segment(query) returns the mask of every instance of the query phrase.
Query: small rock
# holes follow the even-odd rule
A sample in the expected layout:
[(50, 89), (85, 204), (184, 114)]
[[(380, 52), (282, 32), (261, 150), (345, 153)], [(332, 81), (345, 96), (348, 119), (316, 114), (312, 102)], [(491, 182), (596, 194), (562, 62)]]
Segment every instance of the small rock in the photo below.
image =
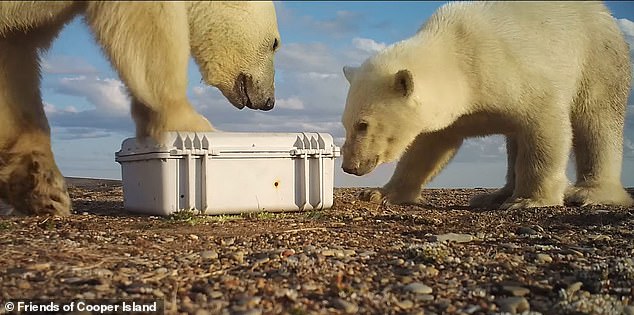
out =
[(420, 264), (419, 267), (420, 272), (422, 276), (432, 278), (438, 276), (439, 272), (439, 270), (432, 266), (426, 266), (422, 264)]
[(208, 311), (204, 309), (199, 309), (195, 311), (194, 315), (209, 315), (212, 314)]
[(418, 294), (429, 294), (433, 292), (432, 288), (422, 283), (418, 282), (414, 282), (405, 286), (404, 289), (406, 292), (410, 292)]
[(625, 306), (623, 310), (623, 314), (626, 315), (634, 315), (634, 306)]
[(415, 298), (419, 301), (423, 301), (425, 302), (432, 301), (436, 298), (432, 295), (430, 294), (422, 294), (424, 295), (419, 295)]
[(15, 282), (17, 282), (16, 285), (19, 289), (26, 290), (28, 290), (32, 287), (29, 282), (25, 280), (20, 279)]
[(222, 292), (218, 291), (213, 291), (210, 293), (210, 297), (214, 299), (218, 299), (224, 296), (224, 294)]
[(501, 312), (507, 312), (511, 314), (516, 314), (525, 312), (530, 310), (530, 305), (527, 300), (523, 297), (506, 297), (495, 302), (500, 308)]
[(520, 227), (519, 227), (516, 233), (520, 235), (537, 235), (538, 233), (537, 231), (530, 227), (524, 226)]
[(232, 238), (226, 238), (221, 240), (221, 245), (224, 246), (229, 246), (234, 244), (235, 242), (235, 238), (231, 237)]
[(339, 298), (338, 298), (333, 301), (333, 306), (338, 309), (342, 310), (344, 313), (348, 314), (352, 314), (357, 313), (358, 309), (358, 307), (355, 303), (349, 302)]
[(238, 251), (234, 253), (231, 256), (232, 259), (241, 264), (242, 263), (244, 262), (244, 254), (246, 254), (242, 251)]
[(449, 242), (464, 243), (472, 241), (475, 239), (474, 236), (467, 234), (449, 233), (445, 233), (447, 234), (436, 235), (432, 236), (432, 241), (439, 242)]
[(256, 309), (249, 309), (244, 311), (238, 312), (235, 314), (244, 315), (260, 315), (262, 314), (262, 310), (258, 308), (254, 308)]
[(198, 236), (194, 234), (190, 234), (189, 237), (190, 239), (194, 240), (198, 240), (199, 238)]
[(354, 256), (356, 255), (356, 251), (355, 250), (347, 249), (348, 250), (343, 250), (344, 255), (347, 257)]
[(323, 250), (321, 253), (321, 255), (328, 257), (334, 256), (335, 255), (335, 251), (331, 250)]
[(514, 296), (521, 297), (522, 297), (530, 293), (530, 290), (526, 288), (518, 286), (503, 286), (503, 290), (508, 293)]
[(553, 261), (552, 257), (547, 254), (543, 254), (541, 253), (536, 255), (536, 260), (541, 263), (550, 263)]
[(51, 264), (49, 263), (38, 263), (36, 264), (30, 265), (30, 266), (26, 268), (29, 270), (38, 271), (42, 271), (50, 269)]
[(395, 303), (399, 308), (404, 309), (409, 309), (413, 307), (414, 305), (413, 301), (409, 300), (405, 300), (401, 301), (398, 301)]
[(214, 260), (218, 258), (218, 254), (217, 252), (212, 250), (207, 250), (209, 251), (204, 251), (200, 253), (201, 258), (210, 260)]
[(582, 282), (574, 282), (567, 287), (566, 292), (569, 295), (571, 295), (580, 290), (583, 284)]
[(283, 251), (279, 254), (283, 257), (287, 257), (291, 256), (295, 254), (295, 250), (291, 249), (287, 249)]

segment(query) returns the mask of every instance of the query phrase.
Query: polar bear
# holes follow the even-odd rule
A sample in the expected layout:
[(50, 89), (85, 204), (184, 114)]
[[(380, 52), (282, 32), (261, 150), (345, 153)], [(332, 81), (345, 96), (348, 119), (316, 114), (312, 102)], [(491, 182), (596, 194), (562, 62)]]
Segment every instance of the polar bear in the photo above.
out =
[[(344, 74), (350, 84), (342, 120), (346, 131), (342, 167), (346, 173), (364, 175), (382, 163), (400, 159), (392, 178), (380, 189), (361, 192), (361, 199), (384, 200), (397, 204), (422, 203), (420, 191), (452, 158), (465, 138), (497, 134), (506, 135), (508, 164), (506, 185), (495, 192), (474, 197), (470, 202), (473, 207), (513, 209), (571, 204), (602, 204), (630, 206), (633, 202), (620, 180), (625, 110), (632, 75), (628, 47), (612, 16), (601, 2), (476, 2), (471, 3), (450, 3), (440, 8), (413, 37), (394, 44), (366, 61), (359, 67), (344, 67)], [(575, 148), (577, 182), (569, 189), (565, 171), (570, 149)]]
[(12, 205), (19, 212), (30, 214), (70, 214), (71, 204), (63, 178), (55, 163), (51, 149), (49, 125), (44, 113), (40, 91), (39, 54), (48, 48), (63, 26), (78, 15), (83, 15), (93, 34), (126, 86), (131, 97), (131, 112), (136, 125), (137, 137), (158, 137), (164, 131), (176, 130), (191, 131), (214, 131), (210, 123), (192, 107), (186, 96), (187, 80), (187, 67), (191, 51), (205, 82), (218, 88), (235, 107), (268, 110), (274, 107), (274, 55), (281, 43), (273, 2), (225, 2), (211, 1), (189, 2), (29, 1), (17, 2), (0, 2), (0, 198)]

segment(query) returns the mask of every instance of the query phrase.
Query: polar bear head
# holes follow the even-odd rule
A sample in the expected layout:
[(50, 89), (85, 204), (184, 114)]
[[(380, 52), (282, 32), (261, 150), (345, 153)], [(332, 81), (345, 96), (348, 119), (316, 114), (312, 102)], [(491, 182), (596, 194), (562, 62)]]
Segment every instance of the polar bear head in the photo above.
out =
[(397, 160), (419, 134), (437, 131), (447, 127), (463, 114), (468, 95), (466, 83), (454, 61), (446, 58), (442, 51), (434, 51), (422, 48), (415, 41), (406, 41), (389, 47), (367, 60), (359, 67), (343, 67), (344, 74), (350, 85), (342, 120), (346, 133), (346, 140), (343, 146), (343, 168), (345, 172), (357, 175), (367, 174), (380, 164)]
[(188, 3), (188, 18), (190, 26), (190, 43), (192, 55), (199, 67), (203, 79), (207, 84), (217, 87), (230, 102), (239, 109), (246, 107), (254, 109), (269, 110), (274, 106), (274, 55), (280, 45), (280, 36), (278, 30), (275, 8), (272, 2), (232, 1), (201, 1)]

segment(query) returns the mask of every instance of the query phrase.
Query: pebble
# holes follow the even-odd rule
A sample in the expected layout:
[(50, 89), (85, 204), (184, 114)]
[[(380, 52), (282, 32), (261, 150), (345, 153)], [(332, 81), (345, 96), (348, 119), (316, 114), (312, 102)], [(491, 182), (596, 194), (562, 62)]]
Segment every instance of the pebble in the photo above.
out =
[(526, 288), (518, 286), (503, 286), (503, 290), (508, 293), (514, 296), (518, 297), (522, 297), (530, 293), (530, 290)]
[(51, 264), (49, 263), (38, 263), (36, 264), (30, 265), (30, 266), (26, 268), (29, 270), (38, 271), (42, 271), (50, 269)]
[(501, 312), (507, 312), (511, 314), (516, 314), (525, 312), (530, 310), (530, 305), (525, 297), (508, 297), (499, 300), (495, 303), (500, 307)]
[(217, 299), (222, 297), (225, 295), (222, 292), (218, 291), (213, 291), (210, 293), (210, 297), (214, 299)]
[(395, 303), (399, 308), (404, 309), (409, 309), (413, 307), (414, 305), (413, 301), (409, 300), (405, 300), (401, 301), (398, 301)]
[(625, 306), (623, 312), (624, 315), (634, 315), (634, 306)]
[(323, 250), (322, 252), (321, 250), (321, 255), (328, 257), (335, 256), (335, 251), (331, 250)]
[(580, 290), (583, 284), (582, 282), (574, 282), (567, 287), (566, 291), (568, 295), (571, 295)]
[(194, 240), (198, 240), (199, 238), (198, 236), (194, 234), (190, 234), (189, 237), (190, 239)]
[(422, 264), (419, 264), (418, 268), (422, 276), (431, 278), (435, 277), (439, 275), (439, 270), (432, 266), (426, 266)]
[(472, 241), (475, 239), (473, 235), (467, 234), (451, 233), (448, 233), (444, 234), (436, 235), (432, 236), (432, 241), (439, 242), (449, 242), (464, 243)]
[(418, 282), (414, 282), (405, 286), (404, 289), (406, 292), (410, 292), (418, 294), (429, 294), (433, 292), (432, 288), (422, 283)]
[(338, 298), (336, 298), (333, 302), (333, 306), (338, 309), (343, 311), (344, 313), (349, 314), (353, 314), (358, 312), (358, 306), (354, 303)]
[(231, 256), (232, 259), (241, 264), (242, 263), (244, 262), (244, 254), (246, 254), (242, 251), (238, 251), (234, 253)]
[(524, 226), (520, 227), (519, 227), (516, 233), (520, 235), (537, 235), (538, 233), (537, 231), (530, 227)]
[(550, 263), (553, 261), (552, 257), (547, 254), (545, 254), (539, 253), (541, 254), (537, 254), (536, 257), (537, 261), (541, 263)]
[(19, 289), (26, 290), (31, 289), (32, 286), (31, 286), (29, 282), (25, 280), (20, 279), (18, 280), (17, 281), (16, 285)]
[(207, 250), (209, 251), (204, 251), (200, 253), (201, 258), (206, 259), (213, 260), (218, 258), (218, 254), (216, 251), (212, 250)]
[(258, 308), (253, 308), (255, 309), (251, 309), (237, 312), (234, 314), (245, 315), (260, 315), (262, 314), (262, 310)]

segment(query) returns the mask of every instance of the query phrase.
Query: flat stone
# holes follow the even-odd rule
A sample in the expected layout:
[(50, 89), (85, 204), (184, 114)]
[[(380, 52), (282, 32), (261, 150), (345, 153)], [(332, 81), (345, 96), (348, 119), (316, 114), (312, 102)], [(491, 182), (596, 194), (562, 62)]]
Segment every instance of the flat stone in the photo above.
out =
[(407, 292), (411, 292), (417, 294), (429, 294), (433, 292), (432, 288), (420, 282), (414, 282), (405, 286), (404, 289)]
[(538, 233), (537, 231), (530, 227), (522, 226), (523, 227), (519, 227), (516, 233), (520, 235), (537, 235)]
[(547, 254), (543, 254), (541, 253), (536, 255), (536, 260), (541, 263), (551, 263), (553, 260), (551, 256)]
[(467, 234), (451, 233), (448, 233), (444, 234), (436, 235), (432, 236), (432, 241), (441, 242), (449, 242), (464, 243), (473, 241), (475, 238), (473, 235)]
[(349, 314), (353, 314), (358, 312), (358, 306), (354, 303), (338, 298), (336, 298), (333, 302), (333, 306), (338, 309), (343, 311), (344, 313)]
[(519, 286), (503, 286), (503, 290), (508, 293), (514, 296), (521, 297), (522, 297), (530, 293), (530, 290), (526, 288)]
[(212, 250), (207, 250), (209, 251), (204, 251), (200, 253), (201, 258), (206, 259), (213, 260), (218, 258), (218, 254), (217, 252)]
[(578, 281), (571, 284), (567, 287), (566, 291), (568, 295), (571, 295), (580, 290), (583, 284), (583, 283)]
[(401, 301), (398, 301), (395, 303), (399, 308), (404, 309), (409, 309), (413, 307), (414, 306), (414, 302), (410, 300), (405, 300)]
[(503, 298), (497, 301), (496, 302), (502, 312), (507, 312), (511, 314), (516, 314), (525, 312), (530, 310), (530, 305), (525, 297), (508, 297), (507, 298)]

